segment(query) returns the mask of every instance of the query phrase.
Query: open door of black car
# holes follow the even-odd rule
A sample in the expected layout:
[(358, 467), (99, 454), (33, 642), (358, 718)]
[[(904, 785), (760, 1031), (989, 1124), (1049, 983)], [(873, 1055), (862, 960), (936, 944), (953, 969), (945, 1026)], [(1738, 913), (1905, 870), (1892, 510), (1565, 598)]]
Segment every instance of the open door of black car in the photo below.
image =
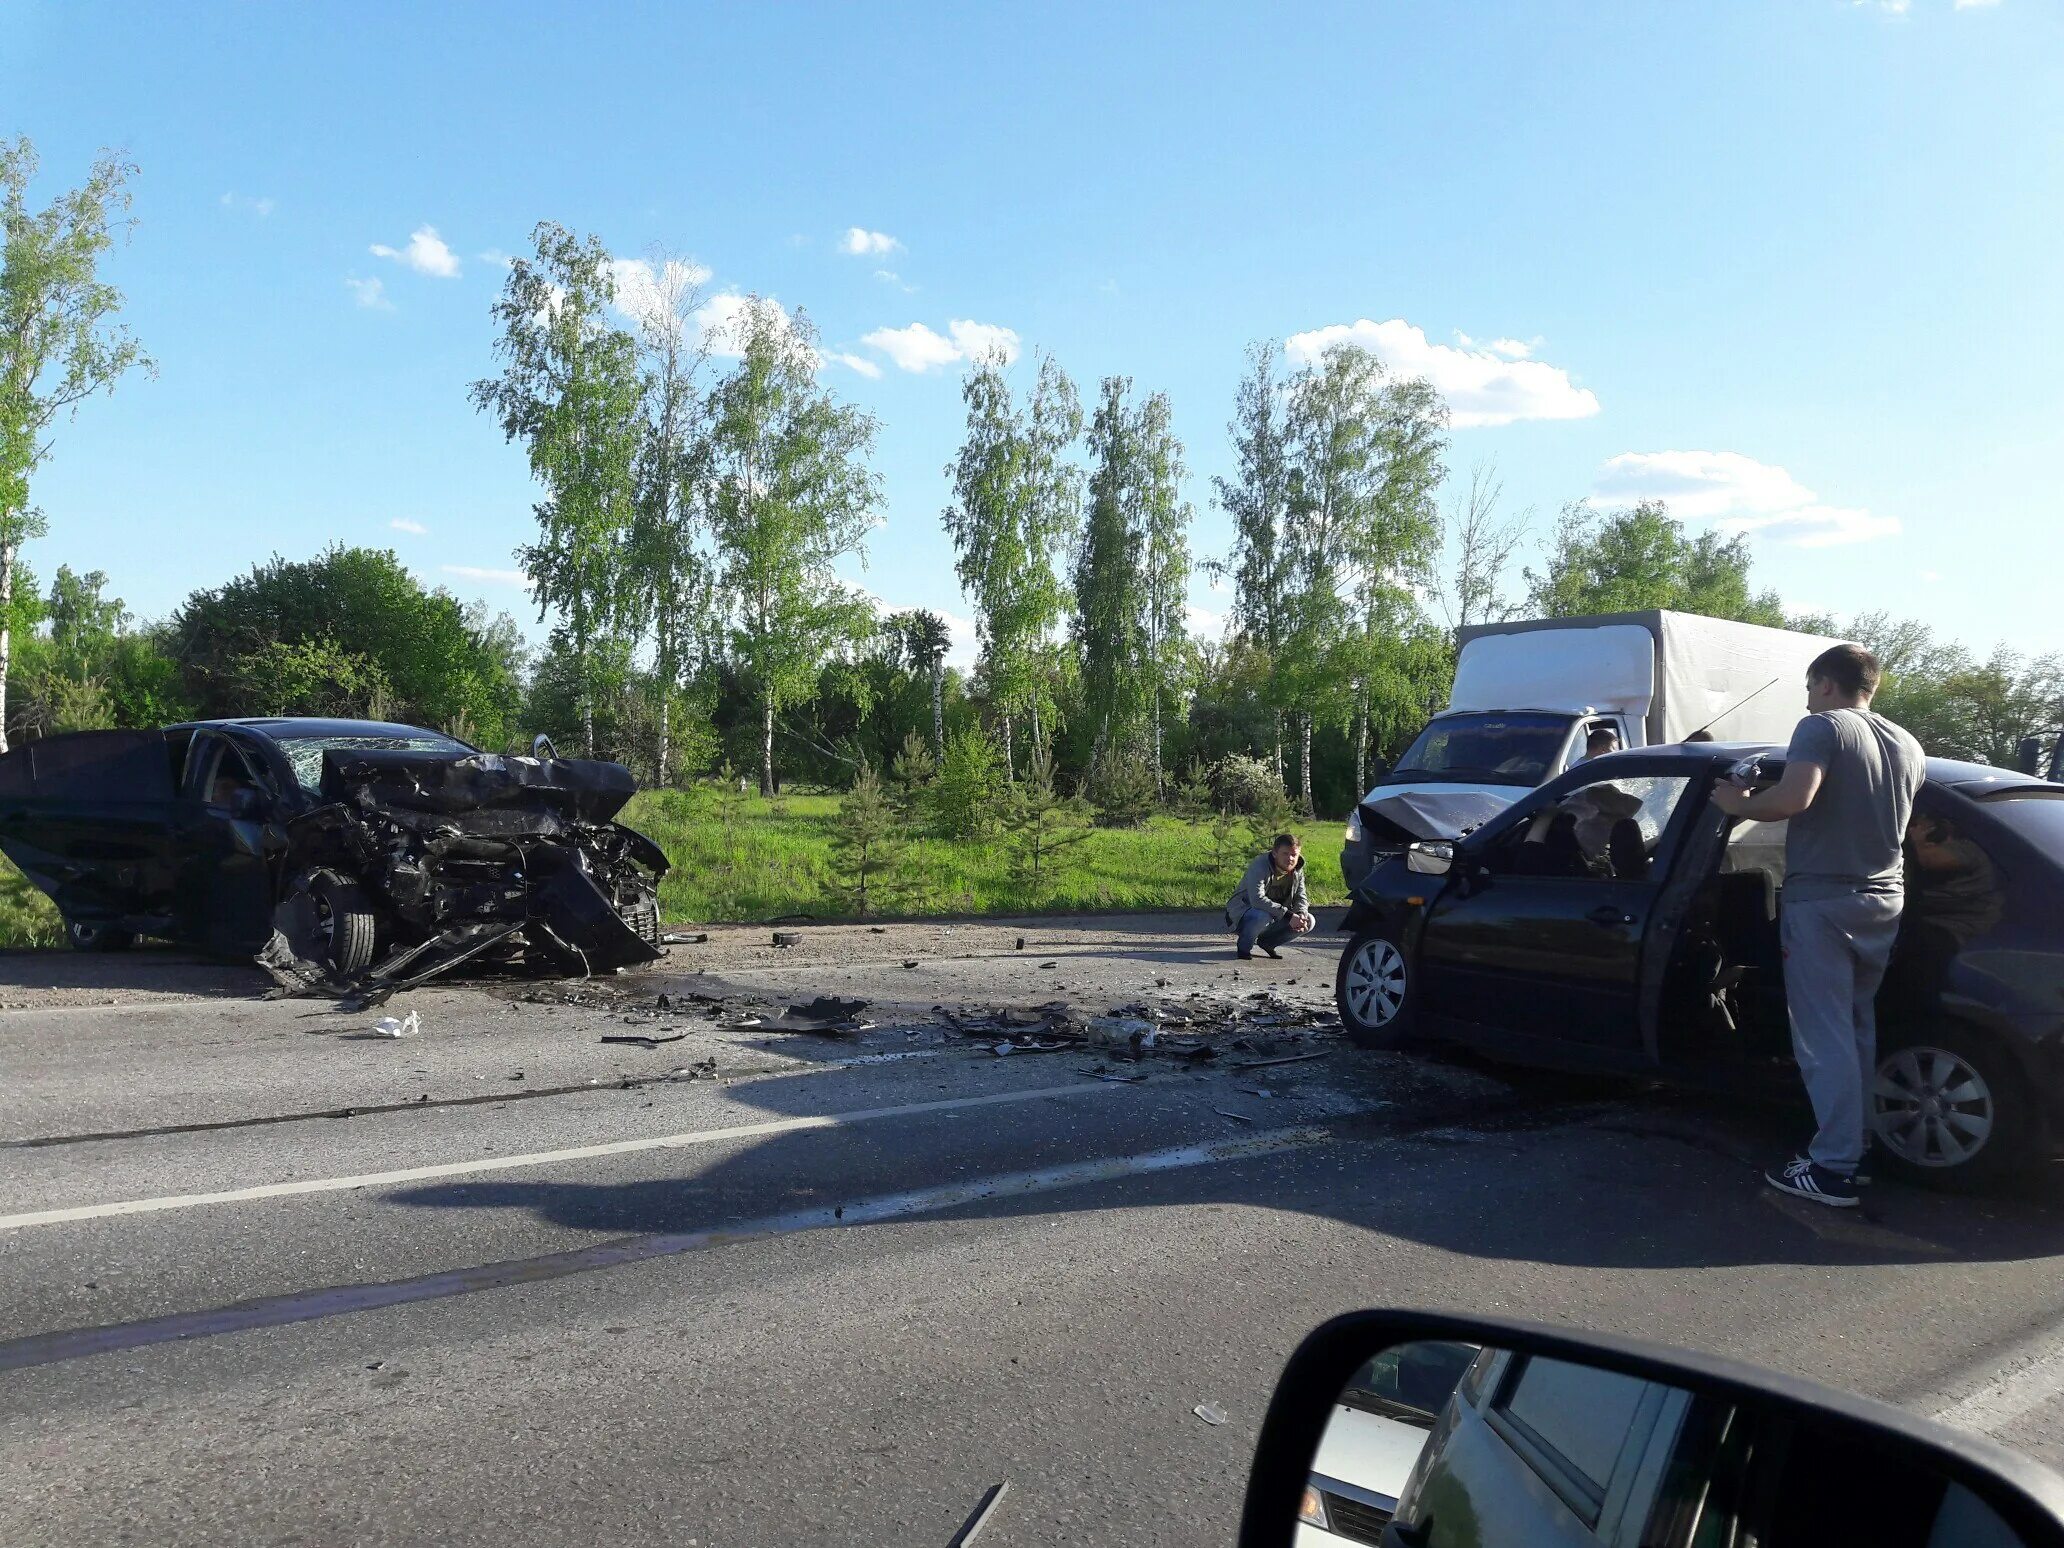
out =
[(154, 729), (66, 733), (30, 742), (0, 757), (0, 850), (52, 899), (67, 920), (138, 933), (166, 933), (170, 928), (176, 888), (173, 848), (174, 775), (164, 733)]

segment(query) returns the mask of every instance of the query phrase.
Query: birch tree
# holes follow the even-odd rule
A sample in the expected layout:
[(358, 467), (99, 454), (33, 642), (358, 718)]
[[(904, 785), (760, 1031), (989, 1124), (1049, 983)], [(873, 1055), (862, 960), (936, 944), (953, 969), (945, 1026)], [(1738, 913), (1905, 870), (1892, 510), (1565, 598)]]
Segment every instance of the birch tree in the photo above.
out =
[(871, 415), (837, 401), (817, 381), (819, 357), (812, 328), (800, 312), (791, 320), (775, 302), (753, 297), (740, 309), (730, 341), (741, 358), (712, 394), (710, 414), (713, 530), (719, 565), (719, 599), (728, 619), (731, 655), (751, 683), (761, 713), (761, 793), (775, 793), (774, 729), (778, 712), (813, 695), (821, 667), (833, 653), (865, 642), (877, 626), (865, 596), (836, 580), (833, 561), (861, 550), (880, 498), (880, 480), (868, 463), (877, 427)]
[(619, 297), (634, 321), (643, 384), (631, 554), (632, 581), (640, 606), (649, 610), (658, 711), (656, 769), (661, 786), (669, 782), (674, 737), (673, 716), (684, 672), (706, 663), (711, 644), (712, 569), (706, 544), (708, 449), (702, 375), (708, 357), (706, 343), (694, 317), (702, 301), (698, 269), (683, 259), (662, 254), (633, 270), (638, 282)]
[(6, 751), (6, 704), (21, 544), (44, 533), (46, 521), (29, 503), (30, 479), (50, 454), (52, 427), (95, 393), (109, 391), (131, 368), (155, 369), (116, 317), (124, 301), (120, 291), (100, 278), (99, 267), (118, 230), (127, 231), (133, 166), (106, 152), (94, 161), (83, 184), (60, 195), (41, 210), (31, 211), (26, 194), (40, 162), (28, 138), (0, 142), (0, 752)]
[(1127, 753), (1145, 703), (1142, 577), (1130, 508), (1136, 496), (1136, 426), (1126, 404), (1130, 378), (1106, 377), (1087, 435), (1091, 460), (1086, 517), (1075, 564), (1073, 637), (1079, 659), (1082, 699), (1093, 728), (1092, 764), (1099, 767), (1110, 755)]
[(1012, 718), (1021, 711), (1029, 715), (1034, 749), (1044, 744), (1044, 711), (1050, 712), (1050, 692), (1040, 675), (1045, 646), (1071, 601), (1059, 564), (1080, 525), (1081, 475), (1067, 454), (1081, 433), (1081, 410), (1073, 384), (1051, 356), (1042, 356), (1031, 396), (1023, 412), (1015, 406), (1000, 354), (976, 360), (962, 384), (968, 423), (960, 452), (945, 472), (954, 482), (954, 499), (941, 518), (956, 547), (956, 574), (974, 606), (982, 651), (982, 671), (997, 705), (1007, 774), (1013, 769)]
[(1267, 670), (1268, 705), (1273, 729), (1273, 761), (1279, 786), (1284, 780), (1284, 699), (1279, 685), (1297, 555), (1288, 525), (1291, 490), (1283, 385), (1276, 370), (1281, 346), (1271, 340), (1253, 343), (1247, 351), (1248, 370), (1238, 389), (1234, 416), (1229, 425), (1237, 461), (1236, 475), (1213, 479), (1217, 503), (1234, 523), (1234, 545), (1229, 559), (1216, 568), (1232, 580), (1236, 624), (1261, 653)]
[(1171, 404), (1166, 393), (1153, 393), (1139, 409), (1133, 428), (1133, 473), (1135, 508), (1131, 520), (1140, 569), (1141, 634), (1145, 648), (1144, 679), (1149, 701), (1152, 760), (1157, 793), (1163, 788), (1163, 718), (1166, 706), (1180, 691), (1186, 634), (1185, 612), (1191, 563), (1188, 533), (1194, 510), (1181, 494), (1186, 472), (1181, 444), (1173, 433)]
[(517, 550), (542, 618), (556, 611), (563, 621), (559, 636), (572, 659), (585, 754), (595, 756), (595, 699), (629, 662), (622, 635), (634, 589), (630, 552), (637, 511), (641, 392), (636, 340), (608, 320), (616, 289), (610, 256), (597, 237), (582, 239), (547, 221), (533, 231), (534, 257), (515, 259), (493, 313), (503, 332), (494, 349), (504, 364), (502, 377), (475, 382), (470, 393), (476, 408), (496, 415), (508, 439), (525, 441), (533, 477), (544, 487), (546, 497), (534, 506), (540, 539)]

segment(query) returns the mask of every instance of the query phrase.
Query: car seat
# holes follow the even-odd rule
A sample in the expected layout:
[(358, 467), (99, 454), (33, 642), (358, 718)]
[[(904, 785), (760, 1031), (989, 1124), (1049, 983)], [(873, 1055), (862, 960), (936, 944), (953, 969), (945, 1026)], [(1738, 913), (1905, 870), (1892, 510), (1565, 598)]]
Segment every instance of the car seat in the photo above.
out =
[(1649, 864), (1645, 838), (1639, 822), (1629, 816), (1615, 820), (1608, 834), (1607, 855), (1614, 878), (1625, 880), (1646, 880)]

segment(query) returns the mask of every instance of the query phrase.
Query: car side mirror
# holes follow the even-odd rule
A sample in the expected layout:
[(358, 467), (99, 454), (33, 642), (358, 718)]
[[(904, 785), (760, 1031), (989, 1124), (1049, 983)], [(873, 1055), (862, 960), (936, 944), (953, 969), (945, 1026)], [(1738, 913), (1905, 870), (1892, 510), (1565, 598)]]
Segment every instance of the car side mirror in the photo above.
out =
[(1407, 849), (1406, 858), (1408, 870), (1416, 874), (1440, 876), (1448, 874), (1454, 865), (1455, 845), (1445, 841), (1412, 842)]
[(1569, 1540), (1571, 1513), (1596, 1512), (1606, 1481), (1632, 1477), (1634, 1493), (1619, 1504), (1623, 1521), (1671, 1520), (1699, 1541), (1898, 1542), (1921, 1548), (2057, 1548), (2064, 1543), (2064, 1478), (2004, 1448), (1859, 1397), (1750, 1366), (1630, 1340), (1516, 1321), (1408, 1311), (1364, 1311), (1337, 1318), (1311, 1333), (1289, 1361), (1264, 1418), (1237, 1539), (1243, 1548), (1275, 1548), (1333, 1539), (1414, 1548), (1466, 1543), (1505, 1548)]

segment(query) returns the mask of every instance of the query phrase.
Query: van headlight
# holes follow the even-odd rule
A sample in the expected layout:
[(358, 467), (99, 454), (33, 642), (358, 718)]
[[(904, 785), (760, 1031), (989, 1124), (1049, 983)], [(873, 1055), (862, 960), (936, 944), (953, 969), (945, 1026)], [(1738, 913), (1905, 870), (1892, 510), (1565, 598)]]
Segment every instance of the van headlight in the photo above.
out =
[(1298, 1516), (1299, 1522), (1330, 1531), (1330, 1520), (1326, 1510), (1322, 1493), (1315, 1485), (1308, 1484), (1304, 1492)]
[(1350, 814), (1347, 820), (1344, 833), (1344, 842), (1350, 845), (1359, 844), (1364, 837), (1360, 808), (1356, 807)]

